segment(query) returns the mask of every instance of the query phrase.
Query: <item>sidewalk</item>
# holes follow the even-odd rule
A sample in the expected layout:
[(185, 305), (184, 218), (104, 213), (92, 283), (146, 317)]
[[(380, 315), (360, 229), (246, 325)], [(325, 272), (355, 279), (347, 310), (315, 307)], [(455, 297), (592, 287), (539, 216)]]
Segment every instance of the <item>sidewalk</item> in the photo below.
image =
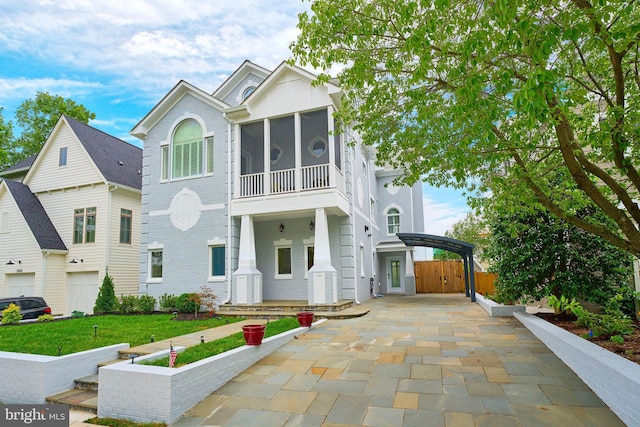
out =
[(287, 344), (241, 374), (197, 405), (171, 426), (188, 427), (217, 425), (232, 426), (444, 426), (448, 427), (483, 426), (578, 426), (625, 426), (580, 379), (514, 318), (491, 318), (477, 305), (462, 295), (422, 294), (410, 297), (387, 296), (363, 303), (372, 309), (365, 317), (327, 321)]

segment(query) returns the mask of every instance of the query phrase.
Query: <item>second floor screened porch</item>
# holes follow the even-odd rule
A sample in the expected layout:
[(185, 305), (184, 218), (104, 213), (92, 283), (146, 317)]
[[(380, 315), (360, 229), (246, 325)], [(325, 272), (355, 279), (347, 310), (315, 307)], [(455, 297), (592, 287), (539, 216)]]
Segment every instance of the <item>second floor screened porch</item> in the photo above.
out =
[(256, 121), (239, 125), (237, 146), (238, 150), (234, 198), (260, 197), (272, 194), (292, 193), (311, 190), (334, 189), (344, 192), (343, 154), (343, 138), (328, 108), (307, 112), (299, 112), (289, 115)]

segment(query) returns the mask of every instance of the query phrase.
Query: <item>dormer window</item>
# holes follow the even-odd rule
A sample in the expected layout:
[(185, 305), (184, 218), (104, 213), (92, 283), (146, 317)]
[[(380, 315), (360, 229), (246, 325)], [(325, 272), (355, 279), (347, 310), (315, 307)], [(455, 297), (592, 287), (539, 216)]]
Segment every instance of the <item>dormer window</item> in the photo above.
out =
[(66, 166), (67, 164), (67, 147), (61, 147), (59, 151), (59, 166)]

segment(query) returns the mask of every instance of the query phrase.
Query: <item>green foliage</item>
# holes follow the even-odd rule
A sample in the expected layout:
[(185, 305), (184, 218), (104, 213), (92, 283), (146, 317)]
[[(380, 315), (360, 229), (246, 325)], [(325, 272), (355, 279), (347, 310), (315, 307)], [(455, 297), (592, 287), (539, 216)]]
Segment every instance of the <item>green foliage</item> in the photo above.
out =
[[(246, 344), (242, 331), (221, 339), (186, 348), (177, 358), (177, 366), (181, 366), (201, 360), (242, 346)], [(266, 324), (264, 339), (290, 330), (298, 328), (299, 324), (296, 318), (283, 318)], [(141, 363), (147, 365), (168, 367), (168, 358), (163, 358), (153, 361)]]
[(12, 303), (6, 308), (2, 312), (2, 317), (1, 324), (18, 324), (22, 320), (22, 316), (20, 307)]
[(77, 104), (74, 100), (57, 95), (52, 95), (47, 92), (37, 92), (35, 98), (26, 100), (21, 103), (16, 112), (16, 122), (23, 130), (22, 134), (15, 140), (12, 160), (16, 162), (38, 153), (62, 114), (66, 115), (86, 124), (97, 116), (81, 104)]
[(5, 122), (3, 114), (3, 107), (0, 107), (0, 171), (12, 165), (10, 157), (10, 147), (14, 139), (13, 130), (13, 125), (11, 121)]
[(85, 313), (81, 311), (75, 310), (74, 310), (71, 315), (71, 318), (78, 318), (85, 317)]
[[(335, 77), (343, 91), (338, 119), (354, 126), (365, 144), (375, 145), (379, 162), (405, 172), (399, 181), (412, 183), (425, 179), (432, 185), (465, 188), (473, 203), (480, 203), (485, 194), (510, 201), (511, 210), (543, 206), (552, 214), (601, 237), (623, 250), (640, 256), (640, 213), (635, 202), (640, 191), (640, 134), (636, 127), (640, 123), (639, 46), (640, 3), (619, 1), (567, 2), (561, 0), (480, 2), (461, 0), (426, 2), (383, 0), (314, 0), (310, 11), (299, 14), (299, 36), (291, 46), (295, 62), (325, 72), (318, 77), (321, 84)], [(580, 209), (591, 204), (613, 221), (610, 226), (577, 216)], [(564, 178), (560, 183), (549, 177), (556, 171)], [(334, 77), (327, 74), (331, 69), (341, 70)]]
[[(181, 335), (188, 334), (242, 320), (241, 318), (205, 318), (188, 321), (175, 321), (172, 314), (155, 314), (151, 315), (130, 315), (126, 316), (116, 315), (88, 316), (80, 318), (72, 318), (43, 323), (23, 323), (14, 327), (1, 328), (2, 338), (0, 342), (0, 351), (58, 356), (58, 346), (62, 346), (62, 354), (68, 354), (91, 349), (125, 342), (133, 346), (149, 343), (151, 335), (158, 341)], [(94, 325), (98, 326), (97, 338), (94, 338)]]
[(614, 335), (610, 337), (610, 341), (616, 344), (620, 345), (624, 343), (624, 337), (620, 335)]
[(147, 314), (152, 313), (155, 309), (156, 304), (156, 300), (153, 296), (149, 295), (139, 295), (137, 301), (137, 307), (139, 312)]
[[(496, 282), (496, 291), (508, 300), (519, 301), (524, 300), (535, 301), (549, 295), (564, 296), (568, 299), (581, 299), (603, 305), (631, 280), (632, 269), (631, 256), (604, 240), (549, 214), (543, 210), (535, 209), (507, 213), (503, 210), (496, 208), (489, 218), (491, 238), (487, 253), (493, 261), (492, 268), (498, 275)], [(578, 214), (584, 218), (599, 216), (602, 221), (602, 214), (584, 209)]]
[(547, 300), (548, 304), (553, 308), (556, 314), (575, 314), (575, 310), (579, 309), (580, 305), (574, 298), (570, 300), (563, 295), (559, 298), (554, 295), (548, 295)]
[(631, 319), (626, 315), (620, 309), (623, 298), (621, 294), (616, 294), (609, 302), (606, 306), (603, 313), (593, 313), (586, 310), (580, 306), (573, 310), (577, 317), (576, 323), (581, 326), (589, 328), (592, 332), (594, 336), (603, 336), (626, 335), (631, 333), (633, 328)]
[(112, 277), (107, 274), (103, 278), (102, 285), (99, 290), (94, 307), (94, 313), (97, 314), (111, 313), (115, 311), (117, 307), (118, 302), (115, 294), (115, 290), (113, 281)]
[(46, 314), (38, 316), (37, 321), (40, 322), (48, 322), (53, 320), (55, 318), (50, 314)]
[(176, 308), (178, 312), (183, 313), (188, 313), (197, 312), (199, 309), (199, 305), (197, 302), (199, 298), (198, 294), (194, 293), (182, 293), (177, 299), (176, 304)]
[(168, 312), (177, 311), (177, 303), (178, 297), (172, 294), (170, 295), (165, 293), (159, 297), (159, 302), (160, 310), (164, 312)]
[(138, 312), (138, 297), (135, 295), (121, 295), (118, 306), (118, 312), (122, 314), (129, 314)]
[[(486, 261), (485, 252), (489, 242), (488, 229), (486, 222), (480, 217), (470, 212), (468, 212), (465, 218), (453, 224), (451, 229), (445, 232), (445, 237), (451, 238), (473, 244), (474, 246), (474, 258), (480, 261)], [(460, 255), (447, 251), (439, 251), (437, 257), (434, 250), (434, 259), (442, 259), (446, 260), (461, 259)]]
[(110, 418), (101, 418), (95, 417), (84, 421), (85, 423), (104, 426), (113, 427), (166, 427), (168, 424), (161, 422), (137, 422), (129, 420), (124, 419)]

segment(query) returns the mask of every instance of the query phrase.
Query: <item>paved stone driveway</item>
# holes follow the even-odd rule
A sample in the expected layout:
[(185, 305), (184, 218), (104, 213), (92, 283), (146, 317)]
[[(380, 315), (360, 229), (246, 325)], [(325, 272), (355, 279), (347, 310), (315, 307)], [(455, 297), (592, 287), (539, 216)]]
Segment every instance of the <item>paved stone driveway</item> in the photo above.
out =
[(172, 425), (176, 427), (199, 426), (441, 426), (454, 427), (477, 426), (563, 426), (625, 426), (580, 379), (518, 321), (512, 318), (493, 318), (463, 295), (424, 294), (410, 297), (387, 297), (365, 302), (373, 308), (365, 317), (342, 320), (328, 320), (270, 355), (235, 378), (195, 407)]

